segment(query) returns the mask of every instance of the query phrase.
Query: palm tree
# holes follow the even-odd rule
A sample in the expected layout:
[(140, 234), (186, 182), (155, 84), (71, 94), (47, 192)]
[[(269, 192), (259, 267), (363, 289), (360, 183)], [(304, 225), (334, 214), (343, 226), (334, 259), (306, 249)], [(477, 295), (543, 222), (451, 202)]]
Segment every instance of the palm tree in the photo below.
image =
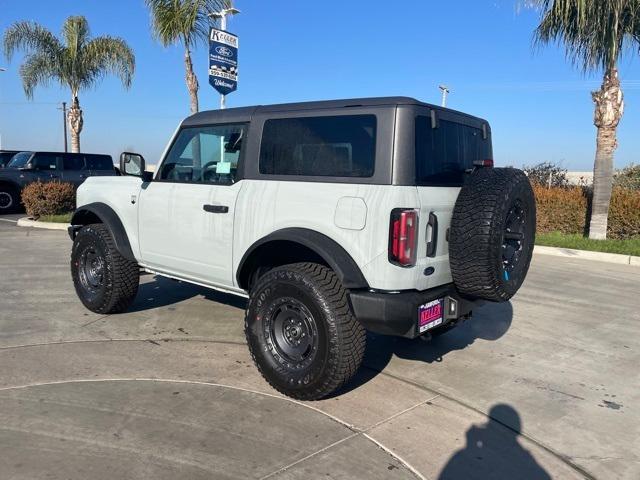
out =
[(623, 94), (621, 89), (617, 66), (622, 55), (633, 45), (640, 45), (640, 0), (531, 0), (542, 8), (541, 21), (535, 32), (536, 40), (541, 43), (560, 42), (564, 43), (568, 58), (585, 72), (592, 71), (603, 71), (603, 81), (599, 90), (592, 92), (592, 98), (595, 105), (594, 123), (597, 128), (597, 142), (594, 166), (593, 197), (589, 233), (589, 237), (595, 239), (605, 239), (607, 232), (608, 212), (612, 189), (614, 152), (617, 146), (616, 131), (624, 109)]
[(230, 7), (230, 0), (145, 0), (147, 5), (151, 12), (152, 28), (155, 36), (165, 47), (179, 43), (185, 48), (184, 58), (187, 88), (190, 96), (190, 102), (191, 114), (199, 111), (198, 92), (199, 86), (197, 78), (193, 70), (191, 55), (191, 50), (200, 42), (205, 43), (208, 39), (210, 22), (208, 16), (211, 13)]
[(51, 80), (55, 80), (61, 85), (70, 89), (72, 100), (67, 119), (71, 132), (72, 152), (80, 152), (80, 136), (83, 126), (83, 115), (78, 96), (80, 91), (94, 86), (108, 73), (113, 73), (120, 78), (125, 88), (130, 88), (135, 67), (135, 56), (123, 39), (109, 36), (103, 36), (91, 39), (87, 20), (81, 16), (71, 16), (64, 22), (62, 30), (62, 41), (44, 27), (34, 22), (21, 21), (15, 23), (7, 29), (4, 35), (4, 52), (9, 61), (17, 49), (26, 51), (26, 57), (20, 68), (20, 74), (26, 96), (31, 100), (35, 87), (48, 85)]

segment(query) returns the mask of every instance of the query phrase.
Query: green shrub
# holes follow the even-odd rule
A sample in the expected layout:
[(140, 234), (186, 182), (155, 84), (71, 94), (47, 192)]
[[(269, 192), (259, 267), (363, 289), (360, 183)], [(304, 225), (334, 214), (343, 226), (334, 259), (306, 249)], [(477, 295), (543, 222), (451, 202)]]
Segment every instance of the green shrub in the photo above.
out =
[(548, 162), (544, 162), (531, 166), (524, 166), (523, 170), (527, 175), (532, 185), (541, 185), (555, 187), (565, 187), (569, 185), (569, 182), (567, 176), (567, 170), (555, 164)]
[(585, 232), (585, 227), (587, 211), (587, 198), (583, 189), (579, 187), (571, 187), (565, 188), (557, 187), (551, 188), (533, 183), (533, 188), (536, 199), (537, 215), (537, 232), (552, 232), (556, 231), (568, 234), (579, 233), (581, 234)]
[(622, 239), (640, 236), (640, 189), (636, 190), (618, 187), (614, 187), (609, 211), (608, 224), (608, 237), (615, 239)]
[(22, 192), (22, 201), (29, 216), (36, 218), (45, 215), (60, 215), (74, 210), (75, 206), (75, 190), (73, 185), (69, 183), (56, 182), (38, 182), (27, 185)]
[(622, 169), (617, 170), (614, 176), (614, 185), (619, 187), (634, 190), (640, 190), (640, 165), (632, 164)]
[[(534, 184), (533, 188), (536, 199), (537, 213), (537, 231), (542, 233), (559, 232), (566, 234), (585, 234), (588, 229), (588, 207), (591, 195), (591, 189), (582, 187), (552, 188)], [(625, 239), (640, 236), (640, 190), (634, 190), (626, 188), (614, 187), (610, 205), (608, 227), (608, 238), (617, 239)]]

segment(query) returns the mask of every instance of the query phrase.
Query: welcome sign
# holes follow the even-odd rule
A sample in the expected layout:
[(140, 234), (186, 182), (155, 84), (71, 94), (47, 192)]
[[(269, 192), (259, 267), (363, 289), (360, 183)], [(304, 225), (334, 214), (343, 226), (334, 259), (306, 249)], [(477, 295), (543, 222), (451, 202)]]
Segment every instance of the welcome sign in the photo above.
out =
[(209, 55), (209, 82), (220, 94), (225, 95), (229, 94), (237, 89), (238, 74), (238, 37), (226, 31), (210, 28)]

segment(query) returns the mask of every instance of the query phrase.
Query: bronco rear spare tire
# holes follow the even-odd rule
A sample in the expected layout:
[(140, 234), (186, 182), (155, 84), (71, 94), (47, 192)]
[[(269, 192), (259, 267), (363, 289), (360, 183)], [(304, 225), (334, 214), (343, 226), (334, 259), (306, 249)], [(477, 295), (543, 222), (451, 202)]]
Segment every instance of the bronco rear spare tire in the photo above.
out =
[(449, 250), (451, 270), (454, 283), (459, 292), (465, 296), (499, 302), (509, 300), (522, 285), (530, 264), (535, 238), (536, 216), (534, 195), (528, 178), (521, 170), (512, 168), (483, 168), (472, 173), (462, 188), (455, 205), (451, 224)]

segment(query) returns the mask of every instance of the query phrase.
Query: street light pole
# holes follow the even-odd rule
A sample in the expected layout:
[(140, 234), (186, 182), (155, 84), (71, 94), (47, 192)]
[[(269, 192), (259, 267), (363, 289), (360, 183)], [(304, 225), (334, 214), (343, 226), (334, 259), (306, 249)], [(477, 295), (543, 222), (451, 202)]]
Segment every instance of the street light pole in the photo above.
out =
[[(212, 12), (208, 14), (209, 17), (214, 18), (220, 18), (221, 22), (221, 30), (226, 31), (227, 27), (227, 15), (235, 15), (240, 13), (240, 11), (232, 6), (229, 7), (218, 12)], [(220, 109), (226, 109), (226, 96), (221, 93), (220, 100)]]
[(63, 121), (64, 143), (64, 152), (66, 153), (68, 152), (67, 133), (67, 115), (66, 102), (62, 102), (62, 107), (61, 109), (63, 113)]
[(441, 85), (443, 84), (439, 85), (439, 88), (442, 92), (442, 107), (446, 107), (447, 96), (450, 91), (450, 89), (445, 85)]
[[(226, 31), (227, 27), (227, 13), (224, 9), (221, 13), (221, 30)], [(220, 96), (220, 109), (225, 109), (226, 107), (226, 97), (223, 93)]]

